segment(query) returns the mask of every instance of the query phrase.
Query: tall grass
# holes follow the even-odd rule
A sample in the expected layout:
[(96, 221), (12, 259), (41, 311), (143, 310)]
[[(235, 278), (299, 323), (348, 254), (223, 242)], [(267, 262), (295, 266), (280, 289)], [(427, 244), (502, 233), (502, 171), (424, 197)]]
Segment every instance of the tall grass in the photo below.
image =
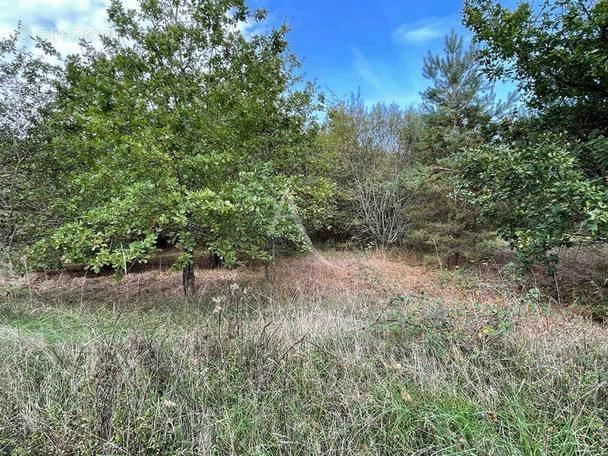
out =
[[(608, 453), (608, 353), (605, 329), (574, 316), (558, 320), (536, 292), (521, 294), (504, 282), (493, 283), (472, 277), (444, 277), (432, 294), (377, 294), (373, 289), (310, 294), (284, 293), (263, 286), (246, 288), (235, 283), (216, 288), (191, 302), (168, 296), (118, 302), (109, 298), (86, 301), (81, 296), (10, 288), (0, 306), (0, 455), (315, 455), (604, 455)], [(502, 302), (480, 299), (489, 287), (504, 298)], [(447, 298), (446, 286), (459, 288), (460, 301)]]

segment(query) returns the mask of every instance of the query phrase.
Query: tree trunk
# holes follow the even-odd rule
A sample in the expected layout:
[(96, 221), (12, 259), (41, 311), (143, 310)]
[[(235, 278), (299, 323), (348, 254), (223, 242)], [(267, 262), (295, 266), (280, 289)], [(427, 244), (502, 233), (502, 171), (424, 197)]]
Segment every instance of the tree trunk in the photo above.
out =
[(184, 266), (183, 273), (183, 283), (184, 295), (188, 298), (192, 297), (194, 293), (195, 281), (194, 267), (193, 260), (193, 253), (189, 251), (191, 261), (189, 261), (187, 265)]
[(448, 269), (452, 270), (453, 269), (457, 266), (459, 265), (460, 257), (460, 253), (461, 252), (457, 251), (453, 253), (448, 257)]
[[(193, 297), (195, 285), (194, 260), (194, 253), (193, 248), (185, 247), (185, 252), (189, 256), (187, 264), (183, 267), (183, 278), (182, 280), (185, 298)], [(187, 230), (191, 235), (193, 231), (192, 216), (189, 212), (186, 214), (187, 220)]]
[(273, 282), (274, 282), (276, 275), (276, 241), (274, 237), (273, 236), (271, 243), (272, 243), (271, 264), (271, 278)]
[(276, 241), (273, 237), (270, 242), (271, 256), (270, 262), (266, 264), (265, 269), (265, 277), (272, 282), (274, 282), (276, 274)]
[(212, 251), (210, 251), (210, 253), (211, 267), (215, 269), (215, 268), (219, 268), (222, 264), (222, 260), (218, 254)]

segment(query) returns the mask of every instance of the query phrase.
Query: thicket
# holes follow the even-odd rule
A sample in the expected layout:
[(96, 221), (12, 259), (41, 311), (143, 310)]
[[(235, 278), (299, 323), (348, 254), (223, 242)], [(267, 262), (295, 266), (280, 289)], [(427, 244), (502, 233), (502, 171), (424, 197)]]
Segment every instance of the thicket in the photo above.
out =
[(584, 243), (604, 243), (608, 238), (608, 140), (606, 136), (608, 125), (608, 2), (579, 0), (545, 1), (537, 12), (529, 3), (522, 3), (513, 11), (492, 0), (472, 0), (464, 3), (464, 24), (475, 32), (476, 40), (485, 44), (479, 58), (488, 76), (516, 81), (528, 107), (528, 114), (505, 121), (502, 132), (487, 143), (470, 150), (460, 158), (464, 183), (470, 191), (468, 200), (480, 207), (485, 218), (493, 223), (502, 237), (509, 241), (529, 266), (536, 261), (545, 263), (550, 273), (554, 273), (558, 259), (554, 249)]
[(456, 266), (464, 257), (473, 258), (487, 253), (493, 239), (492, 230), (478, 219), (479, 211), (460, 197), (456, 177), (459, 173), (454, 158), (464, 150), (485, 143), (493, 134), (492, 123), (513, 108), (514, 96), (504, 102), (496, 102), (491, 83), (483, 76), (478, 59), (478, 50), (473, 46), (466, 47), (463, 38), (453, 32), (445, 38), (444, 54), (440, 55), (429, 54), (424, 60), (423, 73), (432, 85), (421, 94), (424, 102), (421, 106), (410, 106), (406, 111), (394, 105), (379, 104), (367, 109), (358, 96), (346, 102), (337, 101), (330, 108), (320, 136), (322, 146), (335, 163), (331, 179), (338, 185), (336, 203), (342, 216), (335, 228), (363, 244), (382, 248), (392, 245), (403, 245), (439, 255), (448, 266)]

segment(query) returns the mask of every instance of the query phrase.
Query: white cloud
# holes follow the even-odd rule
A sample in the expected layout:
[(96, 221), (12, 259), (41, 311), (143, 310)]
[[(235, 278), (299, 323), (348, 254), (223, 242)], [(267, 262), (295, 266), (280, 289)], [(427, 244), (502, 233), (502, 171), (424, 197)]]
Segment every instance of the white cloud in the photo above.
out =
[(434, 29), (430, 27), (424, 27), (408, 31), (402, 34), (402, 38), (406, 41), (411, 42), (420, 42), (429, 40), (441, 37), (443, 34), (440, 30)]
[[(5, 38), (13, 34), (20, 21), (22, 25), (21, 36), (25, 42), (29, 36), (38, 36), (51, 42), (58, 51), (64, 56), (81, 51), (78, 42), (82, 39), (94, 43), (99, 41), (102, 35), (112, 33), (107, 21), (106, 9), (110, 6), (110, 0), (19, 0), (10, 8), (0, 8), (0, 37)], [(247, 39), (256, 34), (267, 32), (271, 27), (272, 17), (257, 23), (248, 21), (239, 23), (237, 27)], [(125, 9), (137, 9), (139, 5), (139, 0), (121, 0)], [(12, 0), (0, 0), (1, 4)]]
[(396, 42), (408, 44), (414, 44), (421, 43), (440, 38), (448, 34), (451, 29), (461, 28), (460, 19), (459, 15), (455, 14), (444, 17), (439, 17), (425, 18), (416, 22), (403, 24), (393, 32), (393, 38)]
[(382, 89), (383, 84), (379, 76), (373, 71), (372, 66), (358, 49), (354, 48), (353, 52), (355, 55), (355, 59), (353, 63), (353, 68), (360, 77), (377, 90)]
[(265, 20), (258, 22), (251, 20), (239, 22), (235, 28), (242, 34), (244, 38), (248, 40), (255, 35), (263, 34), (271, 30), (272, 26), (271, 24), (272, 20), (269, 16)]
[(245, 39), (249, 40), (253, 36), (257, 34), (261, 31), (259, 24), (253, 23), (249, 21), (242, 21), (238, 23), (233, 27), (229, 27), (228, 31), (235, 32), (240, 32)]

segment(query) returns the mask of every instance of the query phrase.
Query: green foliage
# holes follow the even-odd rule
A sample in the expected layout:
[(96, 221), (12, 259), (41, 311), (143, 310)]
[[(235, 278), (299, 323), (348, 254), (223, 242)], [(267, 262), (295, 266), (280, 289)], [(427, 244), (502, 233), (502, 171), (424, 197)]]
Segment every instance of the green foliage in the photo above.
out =
[(69, 168), (67, 201), (54, 201), (54, 207), (68, 221), (38, 245), (57, 249), (66, 261), (83, 262), (95, 270), (107, 265), (124, 272), (133, 261), (144, 261), (155, 253), (155, 239), (162, 233), (183, 250), (182, 267), (191, 264), (194, 247), (209, 248), (224, 258), (226, 265), (235, 264), (239, 252), (254, 258), (269, 258), (265, 248), (268, 238), (285, 236), (297, 239), (301, 233), (292, 216), (293, 193), (305, 183), (304, 175), (314, 155), (311, 149), (316, 132), (310, 115), (314, 107), (314, 87), (295, 74), (300, 65), (288, 48), (286, 26), (246, 39), (239, 30), (239, 23), (264, 19), (264, 11), (251, 13), (242, 0), (141, 1), (139, 10), (127, 10), (116, 0), (107, 11), (114, 34), (104, 38), (102, 50), (86, 44), (83, 56), (74, 55), (67, 58), (65, 82), (59, 87), (58, 113), (54, 118), (56, 158)]
[(484, 254), (487, 246), (486, 240), (493, 238), (484, 226), (478, 223), (476, 210), (459, 196), (459, 187), (455, 183), (453, 156), (465, 148), (481, 144), (488, 135), (490, 121), (510, 107), (512, 97), (505, 103), (495, 103), (492, 85), (482, 74), (477, 59), (477, 50), (473, 45), (465, 50), (463, 38), (453, 32), (445, 38), (444, 55), (428, 55), (424, 60), (423, 75), (433, 83), (421, 94), (425, 102), (419, 112), (411, 111), (408, 124), (403, 131), (410, 147), (411, 161), (416, 165), (405, 168), (396, 182), (405, 193), (412, 196), (411, 203), (406, 210), (412, 221), (411, 229), (405, 238), (406, 244), (414, 248), (429, 252), (444, 259), (447, 266), (454, 267), (464, 258), (478, 258)]
[[(591, 179), (586, 175), (578, 157), (587, 149), (587, 144), (563, 143), (552, 138), (547, 139), (527, 147), (483, 146), (469, 151), (460, 157), (464, 182), (469, 192), (470, 201), (481, 207), (483, 215), (494, 223), (500, 235), (518, 250), (525, 262), (538, 261), (548, 264), (550, 273), (555, 273), (556, 255), (546, 253), (556, 247), (570, 247), (576, 242), (608, 239), (608, 184), (604, 178)], [(608, 142), (602, 138), (603, 147), (608, 147)]]
[(47, 120), (55, 94), (53, 82), (59, 75), (59, 69), (48, 62), (40, 55), (19, 46), (20, 29), (13, 36), (0, 40), (0, 248), (6, 253), (29, 242), (43, 231), (53, 219), (48, 207), (48, 196), (57, 190), (59, 176), (55, 173), (59, 168), (49, 152), (50, 134)]
[(409, 196), (398, 186), (393, 184), (399, 172), (410, 161), (409, 147), (402, 136), (407, 124), (408, 114), (395, 105), (376, 104), (370, 108), (366, 107), (359, 95), (353, 95), (349, 101), (337, 101), (330, 107), (320, 135), (320, 144), (334, 165), (328, 175), (336, 187), (333, 232), (340, 236), (351, 236), (358, 242), (381, 248), (400, 243), (410, 224), (410, 217), (403, 211), (407, 204), (412, 204)]
[(489, 76), (510, 79), (518, 82), (521, 92), (528, 96), (527, 100), (534, 113), (538, 114), (541, 128), (559, 131), (565, 129), (576, 137), (584, 137), (591, 131), (604, 128), (608, 125), (608, 46), (608, 2), (604, 0), (569, 0), (545, 1), (537, 12), (529, 2), (521, 2), (514, 11), (503, 7), (495, 0), (470, 0), (465, 2), (463, 12), (465, 25), (476, 33), (475, 40), (484, 43), (484, 48), (479, 52), (482, 65)]
[(478, 222), (478, 211), (462, 197), (459, 187), (454, 184), (455, 178), (454, 173), (448, 170), (424, 166), (414, 166), (404, 170), (396, 181), (404, 192), (417, 197), (405, 209), (412, 221), (411, 229), (404, 238), (405, 245), (413, 249), (431, 254), (436, 261), (438, 255), (440, 264), (449, 268), (455, 267), (464, 261), (472, 261), (482, 259), (494, 249), (495, 236), (486, 225)]
[(464, 23), (476, 33), (475, 39), (485, 44), (480, 54), (484, 69), (489, 76), (515, 80), (527, 97), (529, 115), (503, 125), (503, 134), (491, 144), (475, 149), (463, 155), (460, 160), (466, 185), (470, 191), (470, 200), (479, 205), (486, 217), (520, 253), (528, 266), (534, 261), (544, 261), (551, 273), (555, 272), (556, 254), (547, 252), (556, 247), (569, 246), (579, 242), (605, 242), (608, 238), (606, 211), (608, 196), (606, 177), (608, 173), (608, 142), (605, 135), (608, 124), (608, 49), (606, 35), (608, 20), (608, 1), (564, 0), (545, 3), (538, 13), (525, 1), (512, 11), (491, 0), (470, 0), (464, 4)]
[(505, 102), (496, 103), (493, 91), (493, 84), (484, 77), (479, 66), (478, 49), (471, 45), (468, 49), (464, 49), (464, 39), (453, 31), (445, 39), (444, 56), (434, 55), (430, 53), (424, 58), (423, 75), (433, 83), (421, 94), (424, 101), (422, 115), (423, 127), (417, 160), (432, 164), (436, 159), (447, 157), (469, 146), (477, 144), (483, 140), (483, 133), (492, 118), (499, 116), (510, 108), (514, 99), (513, 95)]

